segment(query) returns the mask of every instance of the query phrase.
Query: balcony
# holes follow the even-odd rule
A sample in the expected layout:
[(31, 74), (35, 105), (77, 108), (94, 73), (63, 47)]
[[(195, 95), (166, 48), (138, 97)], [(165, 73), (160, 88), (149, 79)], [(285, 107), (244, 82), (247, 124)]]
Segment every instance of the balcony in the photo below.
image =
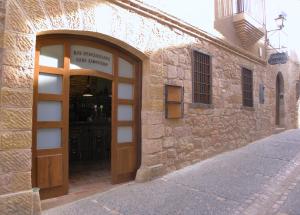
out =
[(265, 35), (265, 13), (264, 0), (234, 0), (232, 5), (233, 7), (233, 21), (235, 30), (240, 40), (243, 47), (246, 48), (253, 45)]
[(214, 25), (215, 29), (223, 35), (226, 40), (232, 43), (243, 47), (248, 49), (259, 41), (265, 34), (265, 0), (215, 0), (215, 20)]

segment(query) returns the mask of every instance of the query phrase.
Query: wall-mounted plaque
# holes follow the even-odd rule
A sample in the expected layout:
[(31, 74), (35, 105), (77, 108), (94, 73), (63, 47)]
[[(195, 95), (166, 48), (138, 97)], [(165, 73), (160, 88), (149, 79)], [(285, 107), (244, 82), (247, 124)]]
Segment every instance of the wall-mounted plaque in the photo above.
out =
[(99, 49), (78, 45), (73, 45), (71, 46), (70, 67), (72, 69), (90, 69), (100, 71), (106, 73), (112, 74), (112, 54), (106, 51)]
[(265, 88), (264, 84), (262, 83), (260, 83), (259, 86), (259, 100), (260, 104), (264, 104), (265, 98), (264, 94)]

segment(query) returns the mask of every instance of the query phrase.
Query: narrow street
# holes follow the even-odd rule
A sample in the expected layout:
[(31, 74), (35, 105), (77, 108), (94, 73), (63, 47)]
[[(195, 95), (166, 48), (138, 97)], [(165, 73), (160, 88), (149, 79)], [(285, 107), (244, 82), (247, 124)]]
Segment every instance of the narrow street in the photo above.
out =
[(45, 211), (45, 215), (75, 214), (82, 215), (107, 214), (148, 215), (181, 214), (179, 215), (200, 214), (238, 214), (261, 215), (266, 214), (287, 215), (300, 215), (300, 130), (289, 130), (255, 142), (237, 150), (224, 153), (147, 183), (133, 183), (126, 184), (104, 193), (100, 193), (85, 199)]

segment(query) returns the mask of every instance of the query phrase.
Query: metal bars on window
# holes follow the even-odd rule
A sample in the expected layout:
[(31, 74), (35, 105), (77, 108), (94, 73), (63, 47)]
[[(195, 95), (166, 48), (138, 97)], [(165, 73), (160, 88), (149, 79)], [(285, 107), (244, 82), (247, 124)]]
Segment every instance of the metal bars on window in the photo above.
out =
[(242, 83), (243, 101), (243, 106), (252, 107), (253, 107), (253, 74), (251, 70), (244, 68), (242, 68)]
[(211, 102), (211, 67), (210, 56), (199, 52), (197, 51), (193, 51), (193, 102), (195, 103), (199, 103), (210, 104)]

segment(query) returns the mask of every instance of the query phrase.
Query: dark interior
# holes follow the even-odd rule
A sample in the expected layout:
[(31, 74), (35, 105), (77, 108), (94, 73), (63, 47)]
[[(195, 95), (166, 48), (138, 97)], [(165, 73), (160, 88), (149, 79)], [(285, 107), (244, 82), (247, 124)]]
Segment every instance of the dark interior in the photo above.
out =
[(69, 164), (70, 182), (89, 176), (96, 178), (96, 176), (103, 172), (109, 173), (111, 160), (111, 85), (112, 85), (110, 80), (89, 76), (71, 76), (70, 81), (69, 125)]

